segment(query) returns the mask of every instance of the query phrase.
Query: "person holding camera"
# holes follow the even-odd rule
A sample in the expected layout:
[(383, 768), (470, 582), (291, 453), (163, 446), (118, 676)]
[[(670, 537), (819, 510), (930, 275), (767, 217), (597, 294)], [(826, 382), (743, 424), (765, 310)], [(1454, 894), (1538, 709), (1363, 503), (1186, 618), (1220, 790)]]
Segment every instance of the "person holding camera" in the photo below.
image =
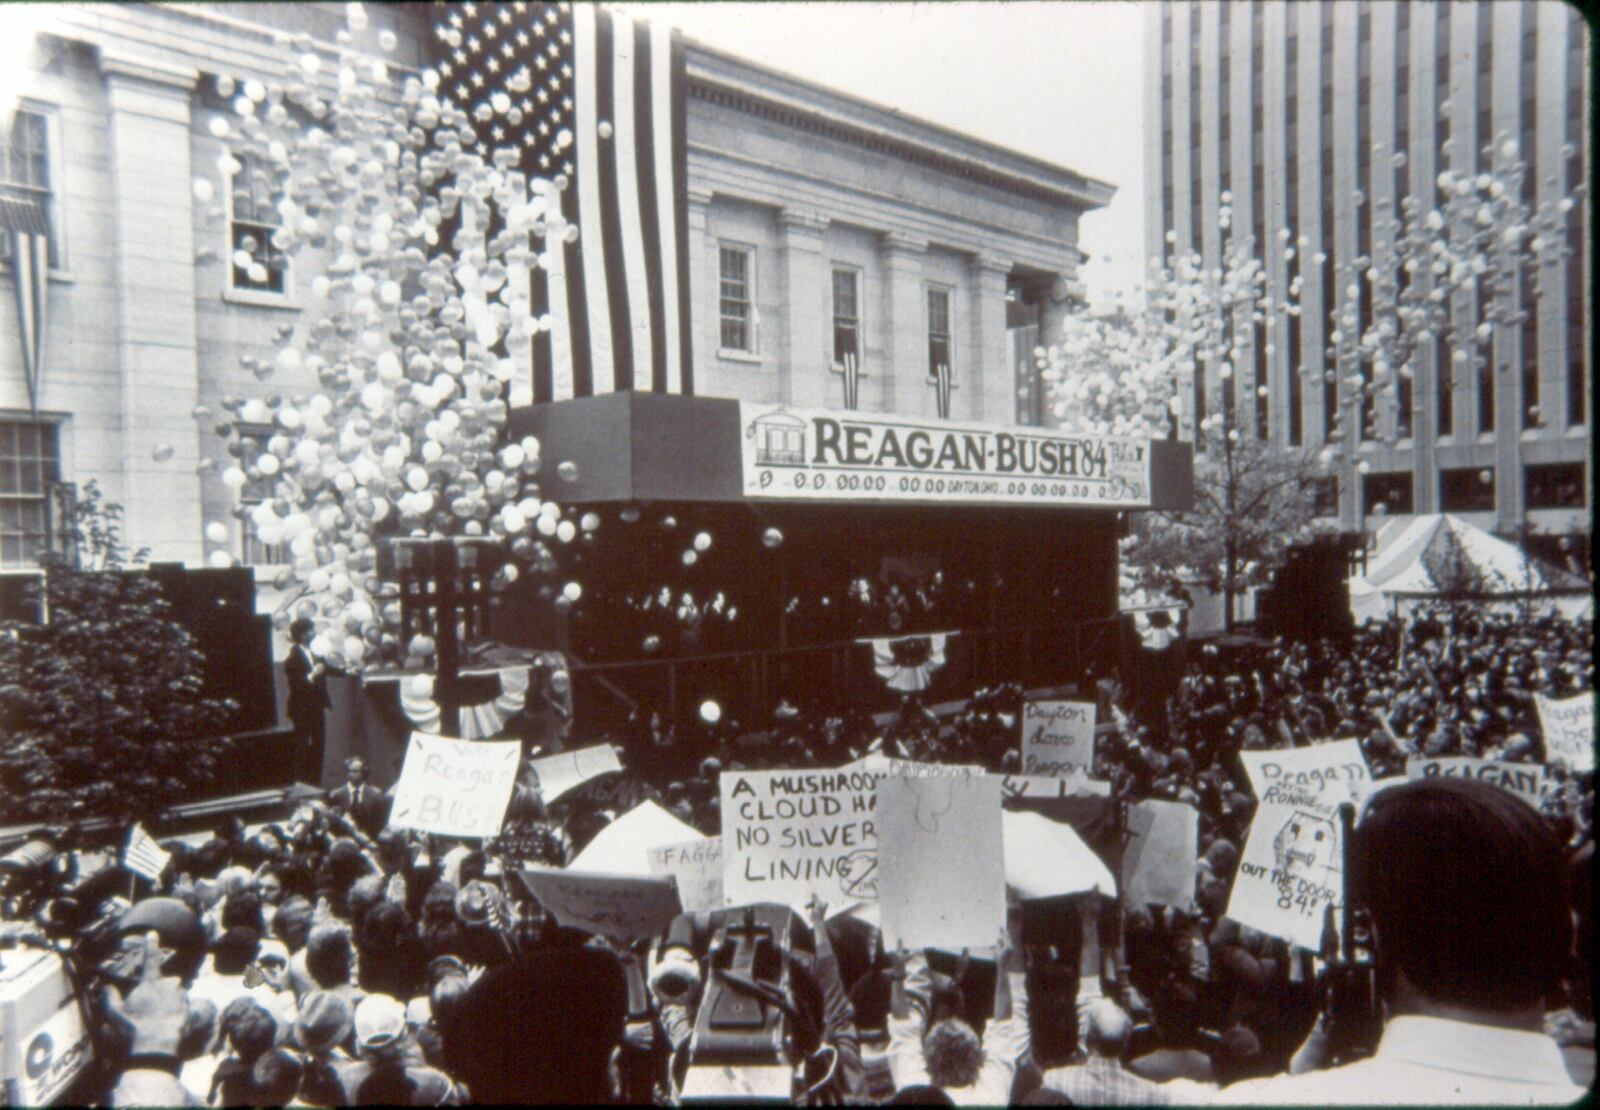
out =
[(1232, 1104), (1359, 1104), (1432, 1103), (1527, 1105), (1570, 1104), (1586, 1093), (1570, 1079), (1558, 1046), (1542, 1029), (1547, 1000), (1554, 994), (1570, 957), (1573, 935), (1562, 846), (1538, 814), (1513, 794), (1488, 784), (1466, 779), (1430, 776), (1374, 793), (1352, 839), (1346, 895), (1371, 914), (1378, 983), (1386, 1020), (1372, 1057), (1326, 1068), (1342, 1037), (1325, 1014), (1294, 1062), (1293, 1074), (1238, 1083), (1219, 1091), (1217, 1102)]

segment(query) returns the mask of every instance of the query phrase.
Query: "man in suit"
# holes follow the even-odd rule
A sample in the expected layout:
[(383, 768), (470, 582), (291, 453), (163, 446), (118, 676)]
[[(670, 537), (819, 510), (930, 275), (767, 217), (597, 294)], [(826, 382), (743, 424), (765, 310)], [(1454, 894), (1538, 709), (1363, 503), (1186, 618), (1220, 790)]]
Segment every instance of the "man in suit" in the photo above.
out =
[(309, 618), (298, 618), (289, 627), (291, 646), (284, 665), (288, 688), (288, 714), (294, 729), (294, 750), (298, 759), (297, 778), (320, 786), (325, 729), (325, 713), (330, 704), (326, 688), (326, 666), (313, 655), (309, 646), (314, 626)]
[(387, 824), (389, 799), (386, 792), (368, 784), (368, 771), (364, 760), (358, 756), (346, 760), (347, 783), (328, 794), (328, 804), (347, 814), (357, 827), (369, 837), (377, 837)]

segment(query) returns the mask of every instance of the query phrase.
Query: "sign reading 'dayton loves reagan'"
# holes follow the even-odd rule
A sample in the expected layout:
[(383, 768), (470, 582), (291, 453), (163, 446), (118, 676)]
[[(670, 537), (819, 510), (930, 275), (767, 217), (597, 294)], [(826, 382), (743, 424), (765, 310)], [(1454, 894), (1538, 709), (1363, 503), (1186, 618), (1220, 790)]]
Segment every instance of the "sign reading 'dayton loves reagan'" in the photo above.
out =
[(1089, 775), (1093, 772), (1096, 705), (1092, 702), (1041, 700), (1024, 702), (1022, 714), (1022, 769), (1024, 774), (1049, 777), (1065, 777), (1071, 775)]
[(498, 835), (515, 782), (521, 746), (519, 741), (469, 741), (413, 732), (394, 794), (389, 825), (444, 836), (486, 838)]
[(1558, 700), (1536, 694), (1548, 760), (1561, 759), (1574, 771), (1581, 772), (1594, 770), (1594, 719), (1595, 695), (1592, 690), (1573, 697)]
[(806, 410), (740, 402), (743, 492), (749, 498), (904, 501), (958, 504), (1038, 504), (1144, 508), (1150, 504), (1150, 444), (1148, 440), (923, 420), (887, 415)]

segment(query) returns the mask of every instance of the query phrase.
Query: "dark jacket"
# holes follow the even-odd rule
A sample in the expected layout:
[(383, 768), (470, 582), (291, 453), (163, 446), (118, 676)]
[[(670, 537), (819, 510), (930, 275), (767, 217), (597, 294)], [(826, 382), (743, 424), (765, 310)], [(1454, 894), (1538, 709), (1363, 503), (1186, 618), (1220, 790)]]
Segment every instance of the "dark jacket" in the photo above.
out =
[(311, 675), (313, 664), (308, 651), (299, 645), (291, 646), (288, 657), (284, 660), (284, 670), (288, 685), (288, 714), (292, 721), (303, 727), (314, 715), (327, 709), (330, 705), (325, 675), (313, 679)]

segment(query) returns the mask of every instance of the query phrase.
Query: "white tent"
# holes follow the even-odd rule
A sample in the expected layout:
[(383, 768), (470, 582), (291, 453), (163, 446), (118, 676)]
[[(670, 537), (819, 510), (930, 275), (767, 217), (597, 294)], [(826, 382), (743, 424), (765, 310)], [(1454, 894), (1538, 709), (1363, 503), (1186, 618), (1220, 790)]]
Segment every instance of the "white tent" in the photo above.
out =
[(1491, 607), (1531, 605), (1547, 609), (1552, 607), (1568, 616), (1592, 615), (1591, 585), (1580, 576), (1539, 561), (1516, 546), (1454, 516), (1437, 514), (1389, 521), (1379, 529), (1366, 574), (1348, 579), (1352, 614), (1358, 625), (1394, 612), (1456, 598)]

